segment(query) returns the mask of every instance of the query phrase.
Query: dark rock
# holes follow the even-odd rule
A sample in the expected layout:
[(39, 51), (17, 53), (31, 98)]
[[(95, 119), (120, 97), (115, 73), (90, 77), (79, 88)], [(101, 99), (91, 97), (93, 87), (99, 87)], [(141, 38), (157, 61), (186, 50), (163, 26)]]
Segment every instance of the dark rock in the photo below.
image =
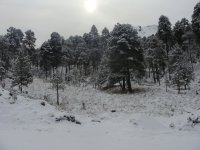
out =
[(67, 116), (65, 115), (58, 118), (55, 118), (55, 121), (58, 122), (66, 120), (67, 121), (77, 124), (81, 125), (81, 122), (77, 121), (79, 120), (76, 120), (74, 116)]
[(113, 113), (114, 113), (117, 111), (115, 110), (110, 111)]
[(188, 120), (188, 121), (192, 123), (192, 126), (194, 126), (198, 124), (200, 124), (200, 117), (194, 118), (189, 117)]
[(61, 120), (61, 118), (56, 118), (55, 120), (58, 122), (62, 121)]
[(90, 120), (93, 122), (101, 123), (101, 121), (97, 120)]
[(74, 116), (70, 116), (70, 120), (71, 122), (75, 122), (76, 121)]
[(41, 105), (44, 106), (45, 106), (45, 102), (41, 102)]
[(81, 122), (77, 121), (75, 123), (79, 125), (81, 125)]

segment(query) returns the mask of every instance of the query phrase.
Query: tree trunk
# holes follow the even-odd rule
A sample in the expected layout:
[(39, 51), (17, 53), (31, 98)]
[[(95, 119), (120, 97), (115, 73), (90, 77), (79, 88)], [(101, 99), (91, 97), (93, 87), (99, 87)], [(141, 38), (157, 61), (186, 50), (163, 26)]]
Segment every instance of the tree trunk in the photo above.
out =
[(187, 85), (185, 83), (184, 87), (185, 85), (185, 90), (187, 90)]
[(22, 84), (20, 84), (19, 87), (20, 92), (22, 93), (23, 89), (22, 88)]
[(158, 68), (156, 68), (157, 81), (159, 83), (159, 87), (161, 85), (160, 82), (160, 73)]
[(69, 69), (69, 74), (71, 70), (71, 68), (70, 63), (68, 67)]
[(132, 90), (130, 76), (130, 72), (128, 68), (127, 73), (127, 84), (129, 93), (130, 93), (134, 92)]
[(59, 86), (58, 88), (59, 85), (57, 83), (57, 105), (59, 105)]
[(151, 76), (151, 68), (149, 66), (149, 79)]
[(64, 68), (62, 64), (61, 71), (61, 79), (63, 76), (63, 70)]
[(126, 88), (125, 87), (125, 77), (123, 77), (122, 87), (122, 91), (125, 92)]
[(65, 74), (69, 73), (68, 72), (68, 66), (66, 66)]
[(153, 77), (154, 83), (156, 83), (156, 79), (155, 70), (156, 69), (152, 68)]
[(178, 94), (180, 94), (180, 89), (181, 91), (180, 87), (180, 84), (178, 80), (177, 86), (178, 90)]
[(47, 68), (45, 72), (46, 76), (46, 81), (48, 77)]

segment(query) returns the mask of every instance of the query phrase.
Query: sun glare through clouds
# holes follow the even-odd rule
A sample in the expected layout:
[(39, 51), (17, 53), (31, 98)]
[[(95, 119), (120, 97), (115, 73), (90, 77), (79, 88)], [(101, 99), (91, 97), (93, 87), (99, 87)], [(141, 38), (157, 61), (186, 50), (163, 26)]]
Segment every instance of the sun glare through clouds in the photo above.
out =
[(97, 7), (97, 1), (95, 0), (85, 0), (85, 8), (87, 12), (91, 13), (95, 12), (95, 11)]

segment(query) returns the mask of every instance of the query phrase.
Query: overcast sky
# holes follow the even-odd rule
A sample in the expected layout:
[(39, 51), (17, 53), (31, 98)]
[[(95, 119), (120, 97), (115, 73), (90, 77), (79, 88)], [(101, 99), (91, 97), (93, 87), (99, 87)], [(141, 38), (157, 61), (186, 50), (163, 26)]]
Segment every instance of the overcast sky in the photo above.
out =
[(123, 23), (129, 23), (135, 26), (139, 25), (143, 26), (157, 24), (159, 16), (163, 14), (169, 17), (170, 21), (173, 23), (179, 19), (185, 17), (191, 20), (191, 16), (195, 5), (199, 0), (97, 0), (97, 9), (92, 13), (88, 13), (85, 8), (84, 4), (86, 0), (0, 0), (0, 34), (6, 33), (6, 29), (11, 26), (22, 29), (24, 31), (30, 29), (34, 31), (36, 35), (37, 41), (37, 46), (49, 38), (51, 33), (55, 31), (59, 33), (66, 38), (71, 35), (75, 35), (76, 34), (81, 35), (85, 32), (89, 32), (90, 28), (94, 23), (98, 28), (100, 32), (105, 25), (111, 30), (116, 22)]

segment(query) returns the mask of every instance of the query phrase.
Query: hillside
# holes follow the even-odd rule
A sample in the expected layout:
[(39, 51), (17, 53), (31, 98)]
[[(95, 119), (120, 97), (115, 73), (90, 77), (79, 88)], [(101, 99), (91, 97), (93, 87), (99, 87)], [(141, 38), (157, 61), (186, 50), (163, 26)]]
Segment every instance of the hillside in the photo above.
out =
[[(91, 87), (77, 87), (69, 86), (61, 93), (62, 101), (61, 108), (50, 105), (45, 101), (46, 106), (42, 106), (39, 97), (50, 94), (51, 99), (54, 100), (54, 91), (50, 88), (50, 84), (39, 79), (35, 79), (33, 84), (26, 90), (30, 93), (22, 96), (18, 95), (18, 99), (14, 105), (9, 103), (13, 101), (7, 90), (0, 88), (0, 148), (3, 150), (53, 150), (57, 149), (61, 150), (68, 149), (78, 150), (82, 149), (87, 150), (94, 150), (111, 149), (120, 150), (122, 149), (131, 150), (135, 148), (142, 150), (199, 150), (200, 145), (199, 141), (200, 137), (200, 125), (193, 125), (188, 120), (189, 116), (194, 119), (200, 115), (200, 102), (199, 95), (195, 95), (199, 87), (199, 76), (191, 85), (191, 90), (185, 93), (178, 95), (176, 90), (172, 88), (166, 94), (164, 86), (150, 85), (142, 85), (137, 87), (139, 91), (131, 95), (120, 95), (116, 93), (116, 90), (104, 92), (96, 90)], [(56, 118), (64, 115), (74, 115), (81, 123), (81, 125), (66, 121), (55, 122)], [(82, 110), (82, 102), (86, 103), (86, 110)], [(199, 64), (196, 67), (196, 74), (199, 74)]]

